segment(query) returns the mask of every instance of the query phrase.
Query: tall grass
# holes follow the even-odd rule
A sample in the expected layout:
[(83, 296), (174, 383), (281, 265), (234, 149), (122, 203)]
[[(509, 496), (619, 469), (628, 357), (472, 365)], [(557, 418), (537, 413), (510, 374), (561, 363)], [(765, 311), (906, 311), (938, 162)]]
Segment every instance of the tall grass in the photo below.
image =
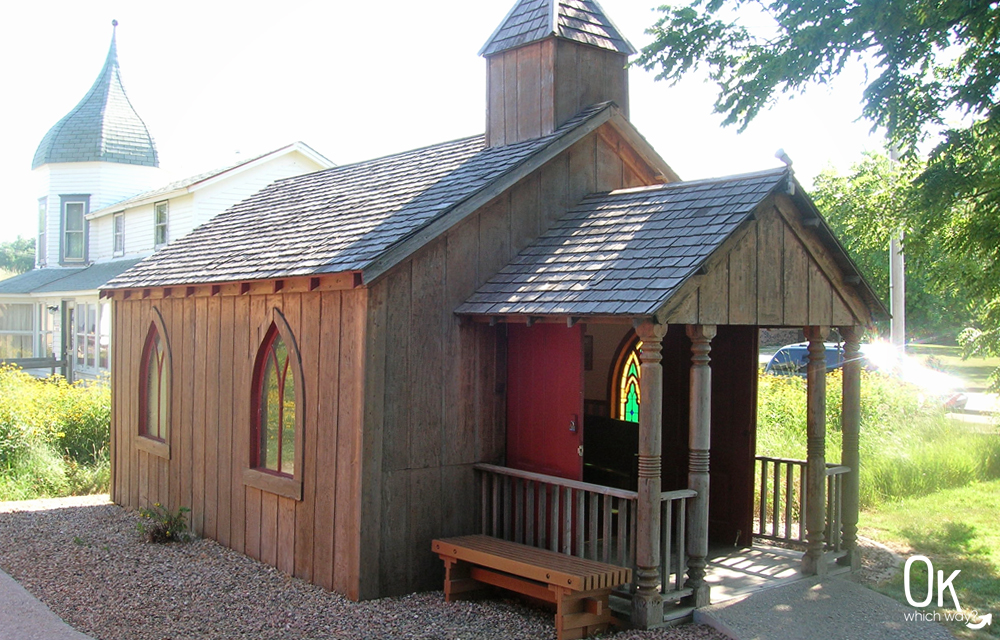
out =
[(60, 377), (36, 379), (13, 367), (0, 366), (0, 500), (15, 500), (95, 493), (107, 490), (110, 472), (109, 456), (110, 390), (107, 384), (69, 384)]
[[(876, 373), (862, 372), (862, 420), (860, 438), (860, 500), (864, 508), (890, 500), (926, 494), (942, 489), (963, 486), (973, 481), (1000, 478), (1000, 435), (975, 433), (965, 424), (948, 418), (944, 409), (924, 397), (920, 390), (897, 379)], [(806, 455), (806, 382), (802, 377), (762, 375), (759, 380), (757, 454), (761, 455), (804, 459)], [(828, 462), (839, 463), (842, 443), (840, 417), (842, 382), (841, 371), (828, 373), (826, 406), (827, 440), (826, 457)]]

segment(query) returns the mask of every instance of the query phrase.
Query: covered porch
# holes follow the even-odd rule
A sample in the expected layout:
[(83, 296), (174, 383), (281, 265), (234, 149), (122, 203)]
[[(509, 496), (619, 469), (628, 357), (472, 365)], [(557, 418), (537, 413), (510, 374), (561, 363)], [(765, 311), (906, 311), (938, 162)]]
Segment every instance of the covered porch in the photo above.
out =
[[(862, 328), (884, 310), (792, 177), (780, 171), (717, 180), (621, 191), (587, 199), (455, 311), (465, 321), (489, 323), (506, 342), (506, 456), (503, 465), (478, 464), (481, 534), (633, 568), (634, 581), (619, 593), (634, 627), (653, 628), (711, 602), (714, 594), (746, 578), (729, 553), (754, 551), (754, 540), (800, 546), (802, 551), (771, 554), (785, 562), (795, 552), (798, 576), (812, 576), (857, 566), (858, 430), (860, 419), (860, 365), (857, 355)], [(809, 341), (806, 461), (765, 459), (756, 457), (757, 335), (761, 326), (803, 328)], [(826, 337), (838, 326), (848, 359), (843, 378), (841, 466), (826, 463)]]

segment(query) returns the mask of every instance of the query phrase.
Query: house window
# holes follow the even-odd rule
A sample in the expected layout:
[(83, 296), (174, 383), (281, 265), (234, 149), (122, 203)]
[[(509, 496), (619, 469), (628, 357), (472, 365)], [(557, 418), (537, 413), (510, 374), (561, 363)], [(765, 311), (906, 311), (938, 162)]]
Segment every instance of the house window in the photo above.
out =
[(304, 441), (303, 429), (305, 408), (302, 367), (298, 349), (290, 328), (279, 310), (275, 309), (258, 351), (253, 371), (249, 468), (244, 470), (244, 483), (259, 489), (296, 500), (302, 500), (302, 476)]
[(154, 204), (154, 243), (157, 248), (165, 245), (168, 241), (168, 200)]
[(33, 305), (17, 303), (0, 303), (0, 359), (6, 359), (29, 358), (33, 356), (32, 344), (34, 336), (33, 327)]
[(170, 459), (169, 433), (171, 396), (171, 378), (172, 374), (170, 349), (165, 327), (161, 316), (157, 308), (153, 306), (146, 338), (141, 355), (139, 374), (138, 437), (134, 441), (137, 448), (148, 453), (165, 458)]
[(63, 236), (63, 261), (83, 261), (85, 257), (85, 240), (84, 219), (86, 204), (80, 201), (69, 201), (64, 203)]
[(641, 369), (639, 357), (641, 353), (642, 342), (635, 338), (625, 349), (620, 356), (616, 374), (614, 378), (615, 416), (618, 420), (638, 423), (641, 398), (640, 387)]
[(142, 356), (140, 391), (140, 435), (157, 440), (162, 442), (166, 440), (168, 419), (167, 410), (170, 401), (169, 392), (169, 372), (166, 366), (166, 351), (155, 324), (151, 323)]
[(116, 256), (124, 254), (124, 212), (120, 212), (113, 215), (113, 251)]
[(254, 467), (293, 477), (295, 468), (295, 384), (288, 351), (284, 341), (273, 326), (262, 348), (264, 357), (258, 365), (257, 408)]
[(36, 264), (43, 267), (46, 263), (47, 236), (46, 231), (47, 205), (47, 198), (43, 197), (38, 199), (38, 237), (36, 247)]

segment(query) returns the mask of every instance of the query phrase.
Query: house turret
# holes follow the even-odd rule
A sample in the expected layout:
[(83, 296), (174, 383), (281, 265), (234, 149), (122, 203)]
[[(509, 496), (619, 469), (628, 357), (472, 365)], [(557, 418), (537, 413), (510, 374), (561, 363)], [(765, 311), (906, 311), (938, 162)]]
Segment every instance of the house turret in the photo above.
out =
[(500, 146), (548, 134), (587, 106), (611, 100), (628, 116), (628, 57), (636, 52), (595, 0), (519, 0), (479, 53), (487, 59), (487, 141), (490, 146)]
[(158, 153), (147, 127), (130, 102), (123, 84), (117, 55), (116, 34), (117, 21), (113, 21), (111, 44), (100, 74), (80, 102), (45, 134), (34, 155), (32, 169), (36, 177), (38, 198), (38, 230), (36, 261), (37, 266), (79, 266), (90, 262), (90, 233), (87, 214), (161, 183)]

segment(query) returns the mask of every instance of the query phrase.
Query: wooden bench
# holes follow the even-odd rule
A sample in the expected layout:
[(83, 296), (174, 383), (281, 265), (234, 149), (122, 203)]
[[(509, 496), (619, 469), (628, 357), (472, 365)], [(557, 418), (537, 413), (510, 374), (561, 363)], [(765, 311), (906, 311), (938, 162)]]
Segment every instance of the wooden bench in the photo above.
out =
[(558, 640), (582, 638), (606, 630), (611, 620), (609, 601), (610, 590), (632, 581), (631, 569), (561, 554), (483, 535), (472, 535), (432, 541), (432, 548), (444, 562), (446, 571), (444, 587), (445, 597), (448, 602), (468, 596), (490, 585), (513, 591), (556, 605), (555, 620)]

